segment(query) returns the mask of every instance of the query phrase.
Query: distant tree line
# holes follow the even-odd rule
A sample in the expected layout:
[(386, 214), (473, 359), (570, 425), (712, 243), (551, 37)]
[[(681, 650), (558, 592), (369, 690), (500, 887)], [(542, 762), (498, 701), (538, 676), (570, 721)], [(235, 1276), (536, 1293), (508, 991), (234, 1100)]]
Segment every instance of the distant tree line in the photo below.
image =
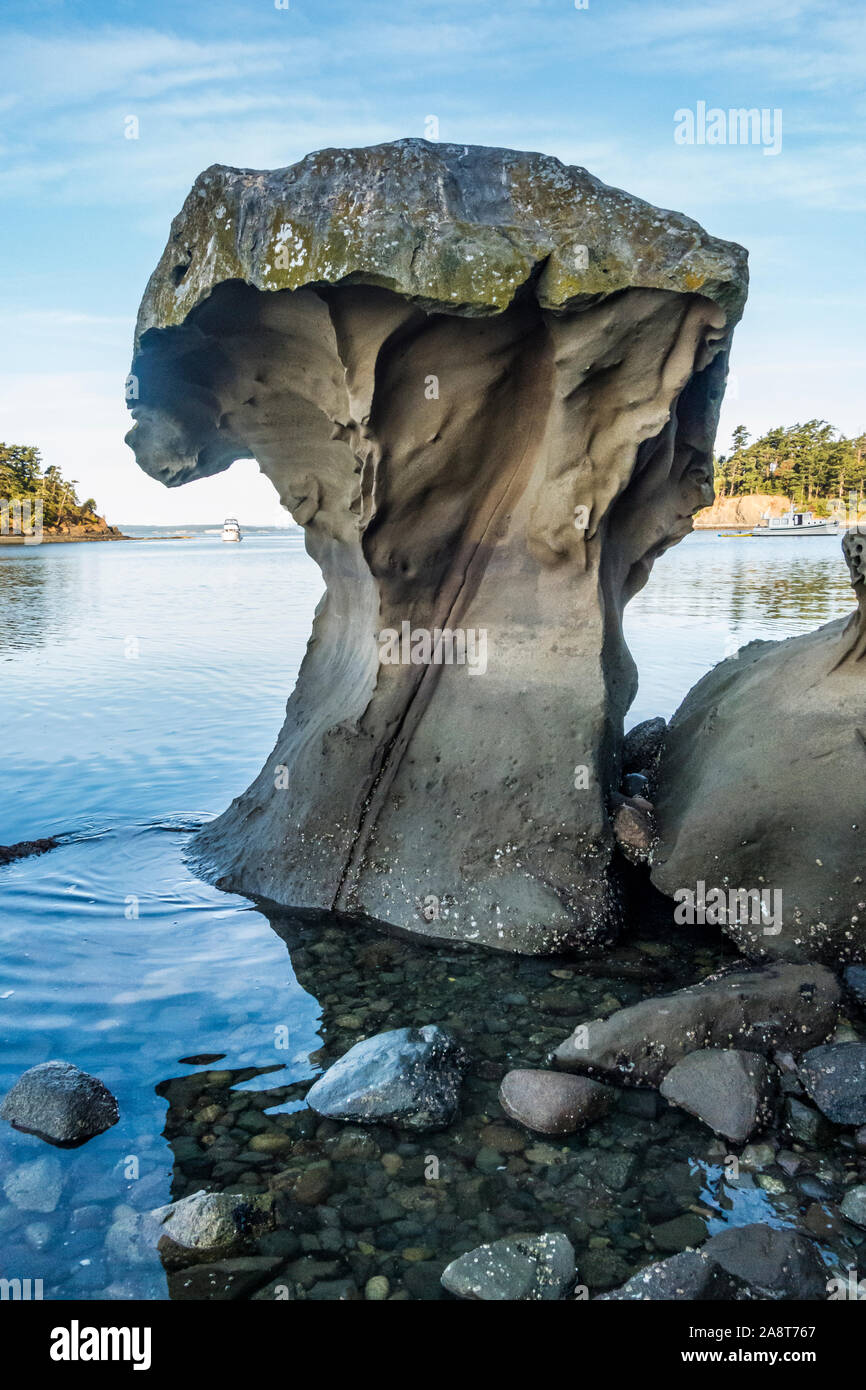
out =
[(717, 496), (725, 497), (757, 493), (778, 493), (791, 497), (796, 504), (807, 503), (818, 509), (820, 503), (848, 502), (852, 492), (861, 506), (866, 496), (866, 433), (849, 439), (825, 421), (814, 419), (801, 424), (771, 429), (753, 441), (742, 424), (733, 431), (731, 453), (716, 458), (715, 475)]
[(76, 493), (77, 481), (65, 479), (57, 465), (43, 466), (39, 450), (32, 446), (0, 444), (0, 500), (7, 502), (41, 501), (43, 509), (43, 525), (48, 529), (64, 522), (72, 524), (87, 521), (96, 516), (96, 502), (92, 497), (80, 502)]

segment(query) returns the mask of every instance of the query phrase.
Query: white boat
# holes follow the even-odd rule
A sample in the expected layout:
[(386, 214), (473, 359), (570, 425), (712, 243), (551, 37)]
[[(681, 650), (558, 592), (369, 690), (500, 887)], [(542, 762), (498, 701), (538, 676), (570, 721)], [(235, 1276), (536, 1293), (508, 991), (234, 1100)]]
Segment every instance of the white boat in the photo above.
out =
[(811, 511), (797, 511), (792, 507), (790, 511), (779, 516), (770, 516), (769, 512), (765, 512), (762, 519), (765, 524), (753, 530), (752, 535), (756, 537), (810, 536), (834, 536), (839, 534), (839, 526), (835, 520), (823, 520), (815, 517)]
[(221, 535), (222, 542), (240, 542), (242, 538), (239, 522), (234, 518), (227, 518), (223, 524)]

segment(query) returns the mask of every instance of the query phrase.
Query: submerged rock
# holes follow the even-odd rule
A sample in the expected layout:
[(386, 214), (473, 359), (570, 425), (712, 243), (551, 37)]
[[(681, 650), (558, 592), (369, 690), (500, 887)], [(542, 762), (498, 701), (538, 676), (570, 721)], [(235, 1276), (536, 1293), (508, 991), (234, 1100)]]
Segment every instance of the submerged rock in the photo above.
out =
[(866, 540), (852, 531), (843, 539), (858, 611), (805, 635), (777, 643), (754, 642), (714, 668), (691, 691), (669, 725), (659, 772), (655, 811), (660, 841), (653, 851), (652, 881), (665, 894), (739, 885), (752, 892), (765, 891), (773, 910), (766, 921), (758, 909), (727, 903), (718, 924), (749, 956), (850, 961), (866, 948), (866, 896), (861, 869), (866, 861), (863, 773), (866, 750)]
[(707, 1048), (690, 1054), (674, 1065), (661, 1082), (660, 1091), (664, 1098), (700, 1119), (717, 1133), (736, 1143), (743, 1143), (772, 1120), (773, 1088), (769, 1066), (763, 1057), (755, 1053), (732, 1049)]
[(609, 1088), (583, 1077), (533, 1069), (516, 1069), (507, 1073), (500, 1086), (499, 1099), (505, 1113), (534, 1132), (553, 1135), (571, 1134), (584, 1124), (606, 1112), (612, 1099)]
[(58, 847), (59, 841), (51, 836), (30, 841), (17, 842), (8, 846), (0, 845), (0, 867), (22, 858), (44, 854)]
[(547, 1301), (560, 1299), (567, 1293), (575, 1279), (575, 1258), (573, 1246), (563, 1233), (509, 1237), (471, 1250), (448, 1265), (440, 1278), (446, 1290), (463, 1299), (483, 1301)]
[(26, 1071), (7, 1094), (0, 1109), (0, 1115), (17, 1129), (33, 1134), (59, 1147), (77, 1147), (117, 1123), (119, 1115), (116, 1099), (99, 1079), (66, 1062), (49, 1060)]
[(128, 438), (141, 468), (170, 487), (217, 473), (253, 455), (304, 532), (327, 585), (276, 748), (253, 786), (195, 839), (199, 858), (228, 886), (287, 905), (366, 914), (416, 933), (531, 953), (604, 945), (618, 927), (617, 896), (608, 878), (615, 845), (602, 789), (618, 783), (619, 730), (637, 682), (622, 636), (623, 607), (646, 581), (655, 558), (691, 530), (691, 514), (712, 499), (713, 443), (732, 333), (745, 299), (747, 275), (743, 248), (714, 239), (683, 215), (659, 210), (551, 157), (499, 149), (402, 139), (390, 145), (314, 153), (288, 169), (257, 171), (213, 166), (196, 179), (141, 303), (128, 396), (136, 423)]
[(825, 1116), (835, 1124), (858, 1126), (866, 1123), (866, 1043), (842, 1043), (812, 1048), (800, 1061), (800, 1074), (809, 1095)]
[(813, 1243), (789, 1228), (775, 1228), (760, 1222), (746, 1226), (730, 1227), (711, 1238), (702, 1248), (702, 1252), (730, 1275), (748, 1286), (748, 1297), (771, 1300), (820, 1300), (827, 1297), (828, 1274)]
[(449, 1034), (436, 1025), (392, 1030), (358, 1042), (322, 1075), (306, 1095), (308, 1105), (319, 1114), (332, 1119), (362, 1123), (386, 1123), (410, 1130), (423, 1131), (448, 1127), (457, 1115), (463, 1074), (468, 1060), (462, 1048)]
[(63, 1169), (58, 1159), (52, 1155), (45, 1156), (20, 1164), (5, 1178), (4, 1191), (9, 1202), (19, 1210), (49, 1213), (55, 1210), (59, 1202), (64, 1183)]
[(685, 1251), (646, 1266), (619, 1288), (597, 1296), (599, 1301), (651, 1301), (674, 1300), (695, 1301), (728, 1300), (734, 1298), (741, 1285), (703, 1251)]
[(700, 1049), (738, 1047), (766, 1055), (779, 1047), (794, 1047), (798, 1052), (822, 1042), (834, 1029), (841, 990), (832, 972), (821, 966), (776, 963), (763, 968), (712, 975), (697, 985), (643, 1001), (604, 1018), (579, 1025), (554, 1054), (554, 1063), (558, 1068), (602, 1076), (622, 1084), (659, 1085), (671, 1068), (684, 1057)]
[(273, 1228), (276, 1223), (275, 1200), (273, 1195), (253, 1195), (242, 1193), (201, 1191), (155, 1210), (149, 1214), (156, 1232), (160, 1256), (167, 1268), (176, 1268), (195, 1263), (210, 1263), (236, 1254), (258, 1236)]

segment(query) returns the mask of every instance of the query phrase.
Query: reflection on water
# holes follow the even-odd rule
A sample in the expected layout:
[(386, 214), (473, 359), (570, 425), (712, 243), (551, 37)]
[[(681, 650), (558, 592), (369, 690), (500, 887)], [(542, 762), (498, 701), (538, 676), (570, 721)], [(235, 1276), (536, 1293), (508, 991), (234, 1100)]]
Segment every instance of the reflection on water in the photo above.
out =
[[(610, 1287), (703, 1223), (749, 1219), (756, 1206), (790, 1222), (801, 1197), (775, 1166), (767, 1192), (754, 1172), (724, 1185), (712, 1136), (689, 1118), (626, 1095), (605, 1119), (567, 1141), (534, 1139), (504, 1119), (496, 1098), (499, 1079), (510, 1066), (540, 1065), (576, 1021), (708, 972), (728, 947), (694, 936), (687, 948), (630, 944), (593, 968), (400, 941), (322, 916), (274, 914), (198, 881), (182, 860), (189, 829), (220, 810), (257, 772), (271, 746), (305, 643), (321, 584), (297, 537), (283, 535), (225, 548), (212, 539), (0, 551), (4, 646), (4, 792), (0, 843), (54, 832), (66, 836), (59, 850), (0, 870), (0, 1091), (36, 1062), (63, 1057), (102, 1077), (120, 1101), (121, 1122), (78, 1150), (62, 1151), (0, 1126), (0, 1275), (43, 1279), (46, 1298), (190, 1297), (195, 1284), (166, 1274), (141, 1225), (141, 1213), (200, 1188), (279, 1192), (283, 1224), (246, 1252), (260, 1261), (253, 1284), (290, 1286), (295, 1296), (334, 1297), (380, 1274), (395, 1297), (437, 1298), (442, 1265), (471, 1245), (517, 1230), (563, 1229), (576, 1245), (581, 1278), (595, 1291)], [(851, 609), (851, 600), (837, 541), (779, 542), (770, 558), (753, 543), (700, 536), (667, 555), (629, 613), (628, 634), (644, 681), (634, 718), (672, 711), (681, 695), (730, 643), (800, 631)], [(438, 1021), (461, 1035), (472, 1057), (461, 1118), (451, 1131), (419, 1139), (384, 1128), (360, 1132), (316, 1120), (302, 1103), (312, 1077), (359, 1038), (386, 1028)], [(843, 1178), (839, 1153), (814, 1157), (831, 1184)], [(428, 1157), (438, 1159), (439, 1178), (426, 1178)]]
[(624, 631), (640, 674), (640, 689), (628, 717), (629, 725), (659, 714), (669, 719), (691, 687), (711, 667), (752, 640), (777, 640), (803, 633), (853, 611), (855, 604), (839, 538), (827, 537), (769, 539), (742, 537), (720, 539), (715, 532), (697, 533), (669, 551), (656, 563), (649, 584), (626, 609)]

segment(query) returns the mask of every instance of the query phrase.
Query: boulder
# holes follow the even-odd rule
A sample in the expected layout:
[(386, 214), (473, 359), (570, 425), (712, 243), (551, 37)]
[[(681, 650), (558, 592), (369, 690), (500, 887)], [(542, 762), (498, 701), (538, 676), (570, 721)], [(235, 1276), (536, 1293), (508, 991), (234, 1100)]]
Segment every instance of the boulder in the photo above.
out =
[(273, 1229), (276, 1223), (275, 1200), (273, 1194), (253, 1195), (242, 1193), (199, 1191), (175, 1202), (154, 1210), (147, 1228), (155, 1230), (160, 1255), (167, 1269), (181, 1268), (193, 1264), (217, 1262), (240, 1252), (259, 1235)]
[(715, 974), (694, 986), (642, 1001), (609, 1016), (578, 1025), (553, 1055), (556, 1068), (597, 1076), (622, 1084), (658, 1086), (672, 1067), (684, 1057), (701, 1049), (735, 1047), (765, 1055), (780, 1047), (807, 1048), (823, 1041), (835, 1027), (840, 991), (834, 975), (822, 966), (775, 963), (766, 967)]
[(735, 1297), (741, 1285), (701, 1250), (683, 1252), (646, 1266), (619, 1288), (597, 1296), (597, 1301), (667, 1301), (672, 1300), (695, 1301), (729, 1300)]
[(800, 1075), (810, 1097), (826, 1117), (835, 1124), (858, 1126), (866, 1123), (866, 1043), (840, 1043), (814, 1047), (800, 1061)]
[(622, 748), (622, 770), (624, 774), (642, 774), (651, 780), (660, 758), (667, 729), (667, 721), (659, 716), (643, 721), (635, 726), (625, 735)]
[(143, 470), (173, 488), (253, 455), (304, 533), (327, 586), (277, 745), (253, 786), (195, 838), (199, 861), (222, 885), (284, 905), (363, 914), (416, 933), (538, 954), (566, 948), (598, 951), (619, 927), (607, 793), (618, 784), (620, 734), (637, 675), (622, 636), (623, 606), (646, 581), (655, 558), (691, 530), (691, 514), (712, 499), (713, 443), (732, 334), (745, 300), (747, 273), (743, 248), (714, 239), (682, 214), (662, 211), (546, 155), (418, 140), (322, 152), (275, 172), (212, 166), (195, 181), (143, 297), (126, 395), (136, 423), (128, 439)]
[(564, 1135), (573, 1133), (584, 1124), (604, 1114), (609, 1106), (611, 1098), (610, 1089), (585, 1077), (532, 1069), (516, 1069), (507, 1073), (500, 1086), (499, 1101), (507, 1115), (534, 1132), (551, 1135)]
[(866, 1185), (859, 1184), (848, 1189), (841, 1203), (841, 1211), (847, 1220), (862, 1228), (866, 1228)]
[(0, 1115), (17, 1129), (33, 1134), (58, 1147), (77, 1147), (117, 1123), (119, 1115), (116, 1099), (99, 1079), (66, 1062), (54, 1060), (39, 1064), (24, 1073), (7, 1094), (0, 1109)]
[(575, 1280), (575, 1257), (572, 1245), (563, 1233), (512, 1236), (473, 1249), (449, 1264), (441, 1275), (441, 1282), (447, 1291), (463, 1299), (486, 1301), (548, 1301), (562, 1299)]
[[(713, 669), (693, 688), (669, 725), (658, 775), (654, 809), (659, 839), (653, 850), (652, 882), (666, 895), (737, 887), (755, 898), (750, 904), (727, 901), (715, 916), (718, 924), (749, 957), (846, 961), (861, 958), (866, 944), (866, 891), (858, 867), (866, 863), (866, 818), (862, 815), (866, 712), (866, 539), (850, 531), (842, 542), (857, 602), (856, 612), (805, 635), (780, 642), (753, 642)], [(756, 899), (762, 891), (779, 910), (762, 918)]]
[(306, 1095), (307, 1103), (316, 1113), (331, 1119), (358, 1123), (384, 1123), (411, 1130), (423, 1131), (448, 1127), (457, 1115), (463, 1074), (468, 1060), (461, 1046), (446, 1032), (434, 1024), (418, 1028), (403, 1028), (375, 1035), (358, 1043), (324, 1073)]
[(689, 1054), (668, 1071), (660, 1086), (662, 1097), (699, 1118), (715, 1132), (737, 1144), (745, 1143), (756, 1131), (765, 1127), (772, 1119), (773, 1088), (770, 1067), (760, 1054), (733, 1049), (706, 1048)]
[(821, 1300), (827, 1297), (828, 1273), (813, 1243), (793, 1230), (756, 1223), (744, 1226), (730, 1227), (711, 1238), (702, 1248), (702, 1253), (715, 1262), (729, 1275), (748, 1287), (739, 1297), (772, 1300)]

